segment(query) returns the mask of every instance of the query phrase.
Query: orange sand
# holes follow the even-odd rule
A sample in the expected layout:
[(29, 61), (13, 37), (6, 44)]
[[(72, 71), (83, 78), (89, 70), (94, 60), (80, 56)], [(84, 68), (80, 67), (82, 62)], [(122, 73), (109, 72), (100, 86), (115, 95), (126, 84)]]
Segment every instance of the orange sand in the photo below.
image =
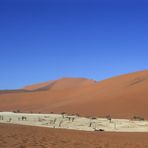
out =
[(74, 131), (58, 129), (54, 129), (35, 127), (26, 126), (14, 125), (4, 124), (0, 124), (0, 148), (148, 148), (148, 143), (147, 136), (148, 138), (148, 133), (115, 133), (95, 132), (88, 132)]
[(34, 85), (29, 87), (25, 90), (10, 92), (0, 92), (0, 109), (3, 111), (10, 111), (18, 109), (23, 112), (41, 112), (46, 113), (50, 112), (59, 113), (63, 112), (72, 113), (77, 113), (81, 115), (88, 116), (105, 116), (110, 114), (112, 117), (125, 118), (129, 118), (135, 115), (143, 117), (148, 118), (148, 114), (147, 110), (148, 106), (148, 70), (143, 71), (119, 76), (104, 80), (99, 82), (95, 82), (95, 81), (82, 78), (65, 78), (54, 81), (51, 83), (46, 83)]

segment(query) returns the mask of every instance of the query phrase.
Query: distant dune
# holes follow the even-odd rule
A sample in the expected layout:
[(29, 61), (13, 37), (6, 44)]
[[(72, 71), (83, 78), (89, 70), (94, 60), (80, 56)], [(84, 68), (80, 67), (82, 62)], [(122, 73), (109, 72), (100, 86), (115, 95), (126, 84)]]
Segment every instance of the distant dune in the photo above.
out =
[(148, 114), (147, 110), (148, 106), (148, 70), (144, 70), (146, 71), (137, 72), (123, 75), (115, 77), (98, 82), (92, 80), (81, 78), (64, 78), (57, 80), (33, 85), (25, 87), (21, 90), (9, 91), (0, 91), (0, 107), (1, 111), (10, 111), (19, 109), (20, 111), (31, 112), (41, 112), (46, 113), (50, 112), (59, 113), (63, 112), (72, 113), (77, 113), (81, 115), (90, 116), (102, 116), (111, 115), (112, 117), (125, 118), (130, 118), (135, 115), (135, 116), (139, 116), (143, 117), (148, 118)]

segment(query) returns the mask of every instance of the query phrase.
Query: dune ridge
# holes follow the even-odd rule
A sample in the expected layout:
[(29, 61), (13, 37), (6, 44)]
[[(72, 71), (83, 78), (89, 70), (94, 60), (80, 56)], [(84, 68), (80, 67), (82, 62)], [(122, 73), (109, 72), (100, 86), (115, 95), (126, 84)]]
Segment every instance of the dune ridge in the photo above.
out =
[(130, 118), (135, 115), (141, 116), (148, 119), (147, 107), (148, 109), (148, 70), (137, 72), (118, 76), (97, 82), (96, 81), (83, 78), (62, 78), (58, 80), (37, 84), (25, 87), (21, 90), (14, 90), (13, 93), (11, 92), (8, 93), (0, 90), (0, 107), (2, 111), (12, 111), (18, 109), (23, 112), (38, 112), (47, 113), (51, 112), (58, 113), (64, 112), (71, 113), (77, 113), (84, 116), (103, 116), (110, 115), (115, 118)]

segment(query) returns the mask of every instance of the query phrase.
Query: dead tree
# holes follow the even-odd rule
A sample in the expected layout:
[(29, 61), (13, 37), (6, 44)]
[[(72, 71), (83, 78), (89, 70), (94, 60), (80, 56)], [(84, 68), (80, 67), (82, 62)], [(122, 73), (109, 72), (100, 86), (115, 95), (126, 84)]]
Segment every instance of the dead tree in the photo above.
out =
[(92, 126), (92, 122), (90, 122), (89, 125), (90, 128)]
[(73, 116), (72, 121), (73, 122), (75, 118)]
[(63, 122), (64, 121), (60, 121), (59, 126), (60, 128), (61, 126)]
[(111, 119), (111, 117), (109, 114), (106, 118), (108, 119), (111, 124), (112, 117)]
[(54, 122), (54, 125), (56, 123), (57, 119), (55, 118), (53, 122)]
[(27, 119), (27, 117), (23, 116), (22, 117), (22, 121), (26, 121)]

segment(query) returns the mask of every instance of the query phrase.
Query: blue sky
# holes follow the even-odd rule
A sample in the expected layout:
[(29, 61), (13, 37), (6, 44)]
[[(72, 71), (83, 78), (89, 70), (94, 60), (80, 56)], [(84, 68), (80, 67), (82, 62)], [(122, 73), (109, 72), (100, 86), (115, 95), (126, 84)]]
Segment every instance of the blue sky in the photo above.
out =
[(56, 79), (63, 77), (83, 77), (100, 80), (121, 74), (148, 69), (148, 2), (143, 0), (123, 0), (125, 1), (109, 0), (12, 0), (0, 0), (0, 89), (12, 89), (19, 88), (25, 85)]

